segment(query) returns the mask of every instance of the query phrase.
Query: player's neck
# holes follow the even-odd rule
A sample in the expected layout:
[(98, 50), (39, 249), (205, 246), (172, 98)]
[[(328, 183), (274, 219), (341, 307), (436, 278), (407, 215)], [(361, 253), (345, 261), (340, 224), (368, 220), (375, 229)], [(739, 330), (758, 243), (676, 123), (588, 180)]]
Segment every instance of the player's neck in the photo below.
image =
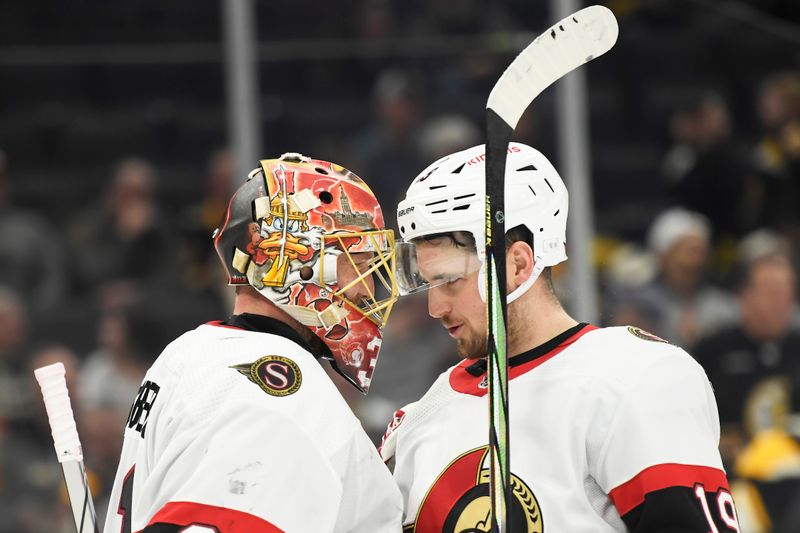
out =
[(555, 298), (545, 297), (536, 298), (532, 293), (530, 298), (522, 298), (509, 307), (509, 321), (508, 350), (509, 356), (521, 354), (543, 344), (579, 323), (569, 315)]

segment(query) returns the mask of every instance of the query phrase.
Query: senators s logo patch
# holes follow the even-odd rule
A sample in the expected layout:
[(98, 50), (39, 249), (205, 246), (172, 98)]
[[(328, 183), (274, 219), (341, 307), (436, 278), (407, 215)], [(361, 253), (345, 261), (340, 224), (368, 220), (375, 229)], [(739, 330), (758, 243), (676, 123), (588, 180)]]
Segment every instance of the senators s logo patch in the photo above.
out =
[(230, 367), (244, 375), (268, 394), (281, 397), (291, 395), (299, 389), (302, 383), (302, 374), (298, 365), (293, 361), (285, 357), (274, 355), (269, 355), (259, 358), (256, 362), (234, 365)]

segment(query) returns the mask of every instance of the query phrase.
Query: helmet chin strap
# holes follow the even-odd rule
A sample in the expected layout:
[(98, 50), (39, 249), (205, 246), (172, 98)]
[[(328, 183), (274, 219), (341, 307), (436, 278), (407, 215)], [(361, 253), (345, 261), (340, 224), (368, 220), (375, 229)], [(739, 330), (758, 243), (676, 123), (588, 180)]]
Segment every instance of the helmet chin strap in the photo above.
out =
[[(507, 304), (510, 304), (526, 293), (533, 285), (541, 273), (544, 269), (546, 265), (541, 257), (537, 257), (534, 264), (531, 274), (520, 286), (507, 295)], [(486, 270), (486, 262), (485, 258), (481, 263), (480, 271), (477, 280), (479, 293), (482, 301), (486, 302), (486, 291), (484, 282)]]

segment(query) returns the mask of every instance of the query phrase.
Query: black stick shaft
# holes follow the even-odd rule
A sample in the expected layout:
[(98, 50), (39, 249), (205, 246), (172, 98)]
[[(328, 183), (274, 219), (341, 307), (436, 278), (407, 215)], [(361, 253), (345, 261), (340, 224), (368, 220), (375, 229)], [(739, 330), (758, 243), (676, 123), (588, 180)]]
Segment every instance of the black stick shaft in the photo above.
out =
[(507, 313), (506, 294), (505, 215), (505, 171), (507, 151), (513, 129), (493, 109), (487, 109), (486, 180), (486, 257), (487, 336), (488, 362), (487, 366), (488, 380), (490, 471), (490, 496), (492, 507), (492, 530), (503, 533), (510, 531), (509, 515), (510, 507), (510, 466), (508, 420), (508, 364), (506, 334)]

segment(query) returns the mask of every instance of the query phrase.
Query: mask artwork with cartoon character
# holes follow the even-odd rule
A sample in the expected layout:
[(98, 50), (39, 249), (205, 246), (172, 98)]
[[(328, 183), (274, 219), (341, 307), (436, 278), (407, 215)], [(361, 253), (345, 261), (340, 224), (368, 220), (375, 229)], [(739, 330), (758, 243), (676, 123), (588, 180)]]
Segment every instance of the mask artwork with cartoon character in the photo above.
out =
[[(251, 240), (246, 249), (252, 258), (253, 270), (247, 274), (252, 275), (251, 284), (259, 290), (265, 286), (283, 288), (293, 262), (295, 267), (311, 260), (314, 255), (309, 239), (302, 234), (308, 231), (308, 215), (295, 207), (294, 203), (287, 200), (292, 193), (283, 188), (270, 200), (268, 215), (258, 223), (251, 224)], [(285, 188), (293, 187), (293, 182), (287, 182)]]
[[(381, 343), (381, 330), (398, 295), (394, 274), (394, 237), (392, 231), (385, 229), (381, 208), (368, 186), (359, 178), (339, 165), (294, 154), (286, 154), (279, 159), (263, 161), (231, 199), (224, 223), (215, 235), (215, 245), (232, 285), (248, 284), (316, 334), (330, 350), (329, 358), (335, 369), (364, 393), (368, 390)], [(354, 276), (342, 288), (336, 271), (343, 264), (354, 271)], [(357, 301), (347, 295), (358, 293)]]

